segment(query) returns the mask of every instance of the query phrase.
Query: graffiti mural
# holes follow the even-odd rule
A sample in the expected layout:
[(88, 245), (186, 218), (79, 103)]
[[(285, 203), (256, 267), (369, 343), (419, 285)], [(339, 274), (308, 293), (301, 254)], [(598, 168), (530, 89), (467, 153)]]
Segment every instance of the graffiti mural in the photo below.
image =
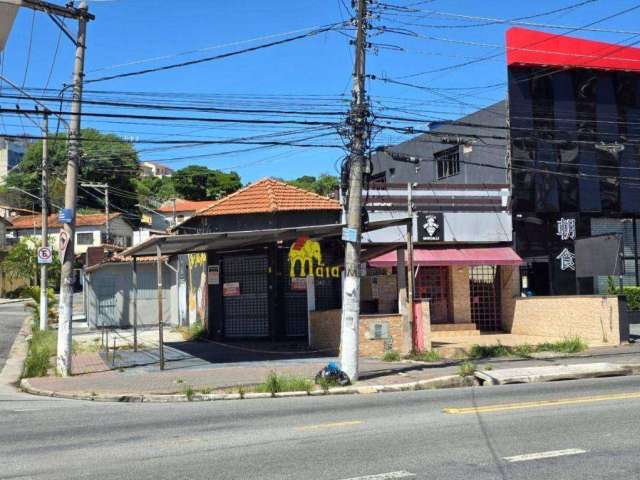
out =
[[(320, 243), (310, 239), (306, 236), (300, 236), (291, 246), (288, 254), (289, 264), (289, 276), (293, 278), (310, 276), (321, 277), (331, 277), (338, 278), (340, 275), (340, 266), (328, 266), (324, 264), (321, 249)], [(299, 270), (295, 270), (299, 264)]]
[(205, 253), (188, 254), (189, 295), (188, 300), (188, 306), (189, 324), (191, 325), (197, 322), (203, 323), (206, 321), (207, 303), (207, 257)]

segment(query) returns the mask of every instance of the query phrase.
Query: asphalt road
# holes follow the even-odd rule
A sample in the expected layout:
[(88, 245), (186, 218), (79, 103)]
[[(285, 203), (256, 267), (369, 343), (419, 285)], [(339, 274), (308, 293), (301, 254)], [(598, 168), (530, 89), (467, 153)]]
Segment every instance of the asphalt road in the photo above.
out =
[(16, 336), (20, 329), (26, 315), (24, 303), (0, 304), (0, 371), (2, 371)]
[(323, 480), (404, 478), (427, 479), (545, 479), (640, 478), (640, 376), (555, 383), (364, 395), (172, 404), (112, 404), (50, 399), (0, 391), (0, 478), (95, 479), (314, 479)]

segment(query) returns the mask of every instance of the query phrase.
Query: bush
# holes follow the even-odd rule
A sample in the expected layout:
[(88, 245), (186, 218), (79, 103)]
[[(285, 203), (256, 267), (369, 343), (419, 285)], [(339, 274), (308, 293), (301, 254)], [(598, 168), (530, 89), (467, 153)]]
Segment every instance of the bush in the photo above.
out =
[(473, 376), (476, 370), (476, 365), (468, 361), (463, 361), (458, 367), (458, 374), (462, 377), (464, 377)]
[[(32, 325), (34, 330), (39, 329), (40, 313), (40, 286), (35, 286), (33, 287), (29, 287), (24, 290), (24, 294), (31, 300), (26, 303), (26, 307), (30, 309), (32, 313)], [(53, 289), (49, 288), (47, 291), (47, 298), (48, 302), (47, 305), (48, 311), (47, 313), (48, 323), (56, 319), (57, 316), (55, 295)]]
[(179, 327), (178, 330), (182, 336), (185, 341), (198, 341), (204, 339), (206, 336), (206, 330), (201, 322), (196, 322), (188, 327)]
[(281, 375), (275, 372), (271, 372), (263, 383), (259, 384), (256, 388), (256, 392), (267, 392), (273, 394), (282, 392), (301, 391), (311, 392), (313, 384), (308, 378), (283, 375)]
[(394, 351), (388, 351), (383, 354), (382, 359), (383, 361), (388, 362), (393, 362), (400, 361), (401, 359), (400, 355), (398, 352)]
[(623, 292), (626, 297), (627, 301), (627, 306), (628, 310), (635, 311), (640, 310), (640, 287), (624, 287)]
[(469, 357), (476, 359), (483, 358), (502, 357), (509, 356), (511, 353), (510, 349), (499, 343), (495, 345), (473, 345), (469, 353)]
[(415, 352), (408, 356), (409, 359), (418, 361), (427, 362), (432, 362), (439, 361), (441, 358), (440, 353), (436, 350), (429, 350), (431, 351)]
[(28, 378), (46, 376), (47, 372), (50, 367), (50, 358), (56, 355), (57, 349), (57, 332), (51, 330), (43, 331), (35, 330), (29, 342), (29, 349), (24, 366), (23, 377)]

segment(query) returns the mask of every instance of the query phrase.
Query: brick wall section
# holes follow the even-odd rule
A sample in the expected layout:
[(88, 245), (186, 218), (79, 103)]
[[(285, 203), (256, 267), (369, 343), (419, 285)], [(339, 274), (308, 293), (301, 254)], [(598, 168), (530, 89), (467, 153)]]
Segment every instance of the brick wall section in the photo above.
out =
[(471, 323), (471, 304), (470, 299), (469, 270), (467, 266), (453, 266), (449, 267), (450, 283), (450, 295), (452, 311), (452, 319), (454, 323)]
[[(361, 356), (372, 357), (380, 357), (388, 350), (394, 350), (403, 354), (410, 353), (402, 348), (402, 316), (398, 314), (381, 314), (377, 315), (361, 315), (359, 327), (360, 352)], [(310, 347), (314, 350), (329, 350), (339, 352), (340, 336), (341, 310), (316, 311), (310, 312)], [(385, 325), (388, 333), (388, 338), (375, 338), (375, 324)]]
[(620, 343), (619, 306), (617, 296), (557, 296), (555, 297), (533, 297), (516, 299), (511, 331), (512, 334), (543, 336), (560, 338), (578, 336), (588, 343), (616, 345)]
[(516, 301), (520, 296), (520, 291), (519, 266), (500, 266), (500, 295), (502, 323), (502, 330), (507, 332), (511, 331), (515, 311)]

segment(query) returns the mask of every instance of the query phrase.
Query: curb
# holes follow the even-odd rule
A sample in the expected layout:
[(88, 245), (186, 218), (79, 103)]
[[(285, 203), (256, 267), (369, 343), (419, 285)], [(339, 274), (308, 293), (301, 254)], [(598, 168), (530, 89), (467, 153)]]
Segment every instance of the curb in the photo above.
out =
[(10, 350), (6, 361), (4, 367), (0, 373), (0, 385), (4, 384), (13, 386), (17, 385), (20, 380), (23, 370), (25, 361), (28, 351), (28, 344), (27, 339), (31, 334), (31, 316), (26, 316)]
[(27, 298), (21, 298), (19, 299), (8, 299), (0, 300), (0, 305), (4, 305), (17, 303), (24, 302), (30, 300)]
[(183, 394), (99, 394), (83, 392), (65, 393), (36, 388), (30, 385), (29, 379), (22, 379), (19, 386), (24, 392), (35, 395), (67, 399), (103, 402), (136, 403), (168, 403), (230, 400), (303, 397), (312, 396), (346, 395), (357, 394), (363, 395), (367, 394), (461, 387), (474, 385), (473, 377), (461, 377), (457, 375), (449, 375), (426, 380), (394, 385), (372, 385), (329, 388), (328, 391), (316, 390), (310, 392), (302, 391), (272, 393), (254, 393), (206, 394), (196, 393), (189, 397)]

